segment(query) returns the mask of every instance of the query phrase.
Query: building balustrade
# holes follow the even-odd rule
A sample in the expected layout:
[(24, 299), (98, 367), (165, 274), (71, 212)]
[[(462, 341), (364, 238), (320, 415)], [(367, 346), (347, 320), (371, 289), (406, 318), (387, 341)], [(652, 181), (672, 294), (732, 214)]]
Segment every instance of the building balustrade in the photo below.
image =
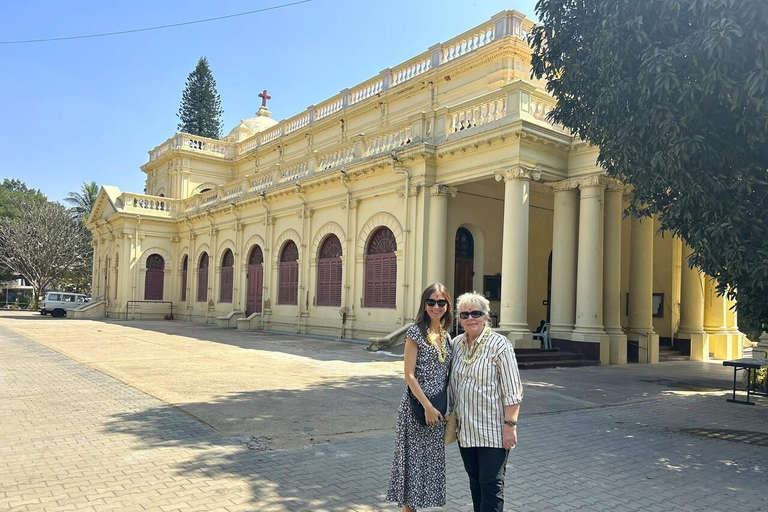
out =
[(353, 105), (376, 96), (385, 90), (399, 86), (427, 72), (478, 50), (504, 37), (509, 36), (524, 40), (532, 23), (521, 14), (515, 11), (505, 11), (493, 17), (492, 20), (436, 46), (397, 66), (383, 71), (379, 75), (345, 91), (282, 122), (273, 128), (253, 136), (239, 143), (204, 138), (181, 133), (176, 135), (154, 149), (150, 151), (150, 161), (154, 161), (171, 149), (199, 151), (228, 158), (234, 158), (273, 142)]

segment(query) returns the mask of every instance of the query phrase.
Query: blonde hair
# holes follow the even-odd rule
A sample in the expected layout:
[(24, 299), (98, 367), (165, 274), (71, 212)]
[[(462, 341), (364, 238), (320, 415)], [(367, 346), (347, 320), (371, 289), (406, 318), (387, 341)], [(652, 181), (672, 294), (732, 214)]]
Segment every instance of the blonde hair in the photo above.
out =
[(485, 312), (485, 316), (487, 319), (490, 309), (490, 302), (485, 296), (474, 291), (470, 292), (467, 292), (459, 296), (457, 299), (456, 309), (457, 313), (461, 310), (462, 306), (471, 305), (477, 307)]

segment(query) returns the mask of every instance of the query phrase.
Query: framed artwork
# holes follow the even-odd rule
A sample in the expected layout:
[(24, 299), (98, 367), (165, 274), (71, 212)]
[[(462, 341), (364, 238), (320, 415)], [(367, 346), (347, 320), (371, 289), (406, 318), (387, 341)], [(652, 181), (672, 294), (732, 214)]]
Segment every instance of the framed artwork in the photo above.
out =
[(484, 275), (483, 288), (485, 297), (489, 300), (500, 300), (501, 282), (501, 274), (495, 275)]
[(653, 317), (663, 318), (664, 297), (664, 293), (653, 293), (652, 309)]

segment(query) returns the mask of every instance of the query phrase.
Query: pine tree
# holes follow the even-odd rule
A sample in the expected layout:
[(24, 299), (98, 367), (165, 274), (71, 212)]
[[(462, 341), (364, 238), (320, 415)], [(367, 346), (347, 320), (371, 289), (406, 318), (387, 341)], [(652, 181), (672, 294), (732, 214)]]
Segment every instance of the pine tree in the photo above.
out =
[(201, 57), (195, 68), (189, 75), (186, 81), (186, 86), (183, 92), (181, 104), (177, 115), (181, 121), (178, 125), (178, 131), (186, 133), (216, 139), (221, 137), (222, 122), (221, 117), (223, 111), (221, 107), (221, 100), (216, 88), (216, 82), (210, 70), (206, 57)]

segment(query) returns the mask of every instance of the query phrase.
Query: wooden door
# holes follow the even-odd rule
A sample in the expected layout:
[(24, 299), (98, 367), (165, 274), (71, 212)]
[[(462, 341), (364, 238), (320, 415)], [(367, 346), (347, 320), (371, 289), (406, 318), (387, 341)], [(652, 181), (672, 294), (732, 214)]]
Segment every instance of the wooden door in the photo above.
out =
[(469, 230), (462, 227), (457, 230), (455, 241), (455, 263), (453, 295), (456, 298), (466, 292), (473, 291), (474, 263), (474, 240)]
[(259, 314), (262, 310), (263, 280), (263, 254), (260, 247), (256, 244), (251, 251), (248, 262), (247, 277), (246, 317), (255, 312)]

